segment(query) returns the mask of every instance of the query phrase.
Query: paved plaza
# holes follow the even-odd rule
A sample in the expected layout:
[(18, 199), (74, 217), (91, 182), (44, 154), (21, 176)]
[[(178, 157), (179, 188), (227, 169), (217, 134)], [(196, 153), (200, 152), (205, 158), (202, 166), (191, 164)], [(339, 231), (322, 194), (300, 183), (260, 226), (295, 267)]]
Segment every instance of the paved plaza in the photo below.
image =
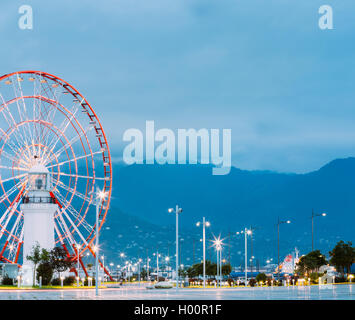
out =
[(71, 290), (0, 290), (0, 300), (88, 300), (92, 299), (115, 300), (133, 300), (137, 299), (142, 300), (220, 300), (335, 300), (355, 300), (355, 285), (322, 285), (320, 286), (280, 287), (235, 288), (215, 289), (181, 289), (177, 292), (173, 289), (148, 290), (144, 288), (128, 287), (105, 289), (101, 289), (99, 298), (95, 297), (95, 290), (90, 289), (82, 290), (75, 289)]

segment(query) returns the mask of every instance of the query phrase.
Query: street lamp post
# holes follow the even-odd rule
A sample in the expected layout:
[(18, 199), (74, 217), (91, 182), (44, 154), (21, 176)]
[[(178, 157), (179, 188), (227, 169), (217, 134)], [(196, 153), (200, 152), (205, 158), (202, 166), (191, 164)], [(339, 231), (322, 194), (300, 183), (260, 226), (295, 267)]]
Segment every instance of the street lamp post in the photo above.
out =
[(245, 233), (244, 234), (245, 250), (245, 255), (244, 253), (245, 259), (245, 286), (247, 286), (247, 264), (248, 266), (247, 257), (247, 236), (252, 234), (252, 231), (245, 228), (245, 229), (241, 231), (236, 233), (237, 235)]
[(79, 258), (80, 260), (80, 252), (81, 246), (79, 245), (75, 246), (77, 247), (77, 274), (78, 272), (77, 281), (77, 286), (79, 287), (80, 271)]
[(140, 287), (141, 282), (141, 278), (140, 265), (142, 261), (142, 260), (140, 257), (138, 260), (138, 271), (139, 285)]
[(156, 262), (157, 282), (159, 281), (159, 260), (160, 254), (157, 252), (152, 254), (155, 256), (156, 256)]
[(177, 204), (175, 210), (173, 208), (169, 208), (167, 212), (171, 213), (175, 212), (176, 216), (176, 278), (176, 290), (178, 290), (179, 272), (179, 256), (178, 252), (179, 248), (179, 244), (178, 225), (178, 217), (181, 212), (182, 212), (182, 208), (179, 208), (179, 207)]
[(277, 230), (278, 244), (278, 256), (277, 273), (277, 278), (279, 281), (279, 270), (280, 260), (280, 256), (279, 239), (279, 228), (281, 224), (289, 224), (292, 222), (289, 220), (285, 221), (281, 221), (278, 216)]
[(326, 216), (326, 213), (316, 214), (314, 212), (312, 208), (312, 214), (311, 218), (312, 224), (312, 252), (314, 249), (314, 217), (322, 216)]
[(169, 260), (170, 262), (170, 258), (168, 255), (166, 258), (165, 256), (165, 261), (167, 265), (167, 268), (165, 268), (169, 271), (167, 273), (168, 275), (169, 278), (170, 269), (170, 265)]
[(221, 268), (221, 254), (223, 242), (222, 241), (220, 238), (220, 237), (216, 238), (215, 238), (213, 242), (214, 242), (214, 247), (216, 248), (217, 258), (217, 273), (216, 278), (218, 286), (220, 286), (220, 282)]
[(217, 259), (216, 262), (216, 277), (217, 287), (219, 287), (219, 247), (217, 247), (216, 250)]
[(220, 253), (219, 251), (220, 256), (219, 259), (220, 265), (219, 272), (220, 270), (219, 284), (220, 288), (222, 286), (223, 272), (222, 255), (222, 248), (220, 248)]
[[(203, 223), (202, 221), (203, 231), (203, 288), (205, 288), (206, 278), (206, 245), (205, 232), (205, 228), (210, 226), (210, 223), (207, 221), (205, 221), (205, 217), (203, 217)], [(200, 222), (197, 222), (196, 226), (200, 226)]]
[(103, 191), (102, 191), (98, 188), (97, 187), (96, 198), (96, 246), (95, 244), (96, 249), (95, 256), (95, 270), (96, 274), (95, 275), (95, 293), (97, 297), (99, 294), (98, 288), (99, 276), (98, 277), (99, 271), (99, 210), (102, 203), (105, 199), (107, 194)]
[(147, 257), (147, 280), (148, 282), (150, 277), (149, 272), (150, 272), (149, 269), (149, 265), (150, 259), (151, 258)]
[(103, 282), (105, 282), (105, 259), (104, 255), (101, 256), (103, 268)]

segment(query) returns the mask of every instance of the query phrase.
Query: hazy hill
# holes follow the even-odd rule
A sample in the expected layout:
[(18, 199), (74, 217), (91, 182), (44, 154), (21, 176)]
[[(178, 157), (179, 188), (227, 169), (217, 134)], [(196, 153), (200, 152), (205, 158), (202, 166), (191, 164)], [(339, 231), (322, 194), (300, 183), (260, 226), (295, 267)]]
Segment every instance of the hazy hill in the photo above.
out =
[[(159, 246), (165, 250), (173, 251), (175, 217), (167, 212), (168, 208), (179, 204), (184, 210), (180, 217), (181, 233), (184, 238), (190, 237), (198, 241), (200, 236), (200, 230), (193, 225), (205, 215), (212, 225), (209, 231), (226, 237), (229, 231), (231, 235), (231, 256), (238, 257), (237, 251), (243, 251), (241, 239), (236, 239), (235, 232), (246, 226), (256, 226), (254, 245), (255, 252), (263, 255), (262, 259), (276, 255), (275, 249), (277, 242), (276, 224), (278, 215), (281, 219), (291, 219), (292, 224), (280, 226), (281, 251), (284, 255), (296, 246), (303, 251), (309, 250), (311, 245), (311, 217), (312, 207), (317, 213), (326, 212), (328, 217), (318, 217), (315, 221), (315, 245), (327, 252), (338, 239), (354, 240), (353, 226), (355, 221), (355, 158), (333, 160), (317, 171), (305, 174), (285, 174), (261, 171), (246, 171), (232, 168), (231, 173), (225, 176), (212, 176), (210, 166), (167, 165), (163, 166), (151, 165), (114, 166), (113, 201), (107, 225), (111, 229), (105, 230), (104, 239), (113, 240), (124, 250), (135, 252), (144, 251)], [(192, 243), (184, 247), (189, 253), (185, 253), (192, 259)]]

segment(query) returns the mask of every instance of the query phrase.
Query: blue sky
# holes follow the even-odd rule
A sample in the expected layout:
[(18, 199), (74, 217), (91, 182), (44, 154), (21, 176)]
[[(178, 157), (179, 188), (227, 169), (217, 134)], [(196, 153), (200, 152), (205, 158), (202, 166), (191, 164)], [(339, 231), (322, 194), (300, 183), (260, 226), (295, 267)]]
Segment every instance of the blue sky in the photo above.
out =
[[(0, 70), (2, 74), (25, 69), (37, 69), (55, 74), (71, 83), (86, 96), (99, 115), (109, 138), (114, 159), (120, 159), (123, 147), (122, 134), (128, 128), (144, 128), (146, 120), (154, 120), (157, 128), (232, 128), (232, 164), (240, 168), (277, 170), (283, 172), (309, 172), (336, 158), (355, 156), (355, 82), (355, 2), (350, 0), (288, 0), (126, 0), (76, 1), (12, 0), (0, 4), (0, 33), (1, 39)], [(333, 5), (335, 30), (322, 31), (318, 27), (318, 8), (325, 4)], [(19, 17), (18, 8), (23, 4), (32, 5), (34, 13), (34, 30), (19, 30), (17, 23)]]

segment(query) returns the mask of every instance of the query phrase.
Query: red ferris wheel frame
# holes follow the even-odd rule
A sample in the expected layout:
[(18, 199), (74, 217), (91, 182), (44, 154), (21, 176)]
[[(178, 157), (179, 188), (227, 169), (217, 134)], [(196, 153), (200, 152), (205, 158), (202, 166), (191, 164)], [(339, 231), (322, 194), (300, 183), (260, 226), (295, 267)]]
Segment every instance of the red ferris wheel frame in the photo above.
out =
[[(112, 168), (111, 157), (107, 139), (101, 124), (95, 112), (89, 103), (83, 95), (69, 83), (58, 77), (45, 72), (28, 70), (28, 71), (13, 72), (0, 77), (0, 82), (13, 77), (21, 77), (27, 75), (40, 77), (46, 81), (48, 80), (55, 84), (64, 90), (66, 94), (71, 95), (73, 99), (77, 101), (81, 108), (81, 112), (87, 115), (88, 119), (94, 130), (102, 152), (103, 170), (104, 177), (103, 178), (104, 187), (103, 188), (107, 195), (107, 197), (100, 209), (99, 216), (101, 221), (99, 225), (99, 229), (100, 231), (105, 221), (111, 199), (112, 187)], [(84, 245), (81, 254), (88, 250), (94, 255), (93, 242), (96, 238), (95, 225), (85, 239), (82, 239), (85, 244)], [(49, 88), (43, 90), (43, 95), (38, 96), (37, 95), (16, 97), (20, 99), (28, 98), (33, 99), (42, 99), (48, 103), (58, 107), (59, 101), (54, 101), (47, 97)], [(21, 246), (19, 243), (15, 261), (8, 260), (7, 262), (13, 263), (17, 263), (18, 256)], [(23, 191), (20, 190), (18, 197), (12, 201), (8, 200), (10, 207), (14, 201), (18, 201)], [(56, 200), (61, 209), (67, 204), (62, 203), (61, 199), (56, 198)], [(7, 260), (2, 256), (8, 243), (6, 243), (0, 253), (0, 259)], [(72, 256), (73, 259), (81, 257), (74, 247), (74, 253)], [(60, 243), (66, 248), (63, 241), (60, 237), (55, 242)], [(0, 185), (5, 196), (6, 193), (0, 177)], [(77, 121), (77, 125), (83, 130), (79, 122), (73, 117), (73, 121)], [(47, 126), (51, 128), (52, 124), (42, 124), (42, 126)], [(19, 210), (16, 208), (13, 212), (20, 214)], [(84, 137), (88, 143), (88, 139), (84, 131)], [(75, 227), (71, 226), (71, 232), (74, 232)], [(58, 159), (54, 158), (52, 160), (58, 163)], [(66, 139), (66, 137), (58, 137), (58, 140), (63, 138)], [(62, 145), (65, 146), (65, 142), (61, 141)], [(69, 179), (72, 179), (69, 173), (68, 175)], [(3, 108), (4, 108), (6, 104), (4, 101)], [(82, 218), (82, 220), (85, 218), (86, 213)], [(69, 162), (70, 170), (71, 174), (71, 166)], [(60, 106), (64, 109), (65, 109), (65, 106)], [(79, 221), (78, 223), (82, 223), (84, 221)], [(77, 165), (76, 160), (74, 165)], [(69, 192), (67, 189), (67, 196)], [(65, 196), (64, 201), (67, 200)]]

